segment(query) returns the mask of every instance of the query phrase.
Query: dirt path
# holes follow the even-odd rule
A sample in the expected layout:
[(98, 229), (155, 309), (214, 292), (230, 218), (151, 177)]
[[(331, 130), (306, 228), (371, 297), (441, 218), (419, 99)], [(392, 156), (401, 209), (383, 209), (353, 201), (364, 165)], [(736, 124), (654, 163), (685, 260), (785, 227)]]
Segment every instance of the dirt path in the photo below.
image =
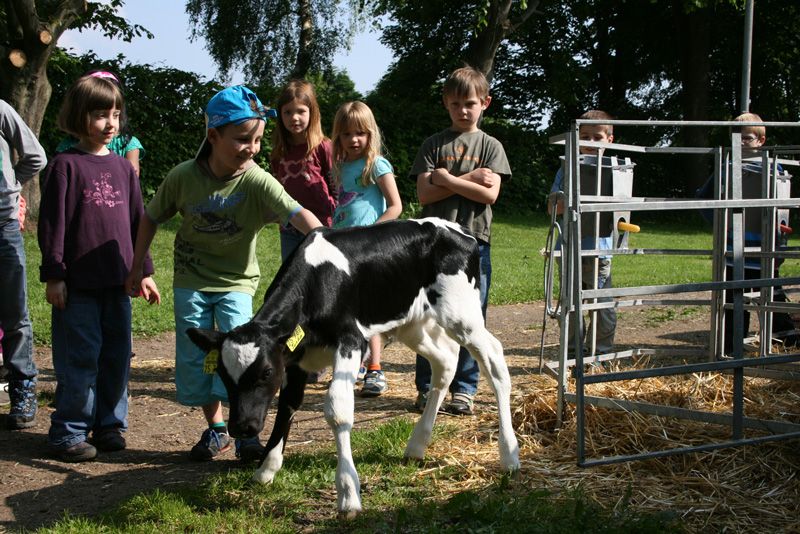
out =
[[(127, 435), (128, 449), (117, 453), (101, 454), (96, 461), (82, 464), (67, 464), (49, 458), (46, 447), (46, 435), (52, 410), (50, 406), (42, 406), (35, 428), (17, 432), (0, 431), (0, 531), (36, 528), (54, 522), (66, 509), (75, 514), (94, 514), (139, 492), (194, 483), (213, 473), (238, 468), (239, 464), (230, 453), (223, 459), (201, 464), (188, 461), (187, 453), (205, 427), (199, 410), (178, 405), (174, 400), (173, 334), (135, 341), (131, 386), (130, 429)], [(539, 303), (492, 307), (489, 312), (489, 327), (503, 343), (513, 380), (515, 396), (555, 386), (555, 382), (538, 377), (538, 362), (542, 308)], [(621, 314), (617, 340), (629, 344), (702, 344), (707, 330), (705, 313), (689, 314), (684, 317), (662, 317), (652, 310), (642, 309)], [(356, 399), (357, 428), (374, 424), (410, 411), (415, 395), (413, 384), (413, 353), (395, 343), (387, 349), (384, 364), (391, 390), (379, 399)], [(304, 407), (298, 415), (287, 449), (306, 446), (316, 440), (331, 440), (331, 435), (322, 415), (324, 385), (309, 386)], [(49, 349), (36, 348), (36, 359), (40, 369), (40, 390), (52, 393), (55, 387)], [(545, 345), (549, 356), (554, 354), (558, 330), (555, 322), (549, 322)], [(478, 410), (488, 410), (492, 399), (484, 380), (475, 404)], [(659, 334), (654, 336), (652, 323), (659, 322)]]

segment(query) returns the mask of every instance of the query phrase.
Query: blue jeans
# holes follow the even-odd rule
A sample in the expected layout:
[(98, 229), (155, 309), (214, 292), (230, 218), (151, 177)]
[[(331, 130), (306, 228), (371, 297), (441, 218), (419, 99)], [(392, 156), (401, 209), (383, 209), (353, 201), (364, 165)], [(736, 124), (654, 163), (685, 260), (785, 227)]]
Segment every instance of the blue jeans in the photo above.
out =
[(217, 373), (206, 374), (203, 369), (206, 353), (191, 341), (185, 331), (192, 327), (211, 330), (216, 327), (219, 331), (226, 332), (250, 320), (252, 316), (252, 296), (242, 292), (207, 292), (174, 287), (174, 307), (176, 330), (176, 379), (177, 401), (181, 404), (189, 406), (203, 406), (216, 401), (227, 402), (227, 393), (225, 387)]
[[(471, 396), (476, 394), (481, 371), (476, 361), (465, 348), (461, 347), (458, 357), (458, 362), (455, 375), (449, 389), (451, 393), (465, 393)], [(491, 268), (490, 245), (478, 240), (480, 259), (480, 296), (482, 312), (485, 322), (488, 304), (488, 297), (491, 280), (492, 266)], [(430, 363), (424, 357), (416, 355), (415, 380), (416, 389), (420, 392), (426, 392), (430, 391), (431, 371)]]
[(306, 237), (303, 233), (291, 226), (287, 230), (282, 227), (280, 232), (281, 258), (282, 262), (285, 262), (286, 260), (302, 242)]
[(2, 340), (3, 364), (9, 373), (9, 380), (16, 381), (32, 379), (38, 374), (33, 358), (33, 334), (27, 306), (26, 258), (23, 239), (17, 219), (0, 222), (0, 326), (4, 333)]
[(67, 289), (67, 303), (64, 310), (52, 308), (52, 354), (57, 383), (55, 397), (55, 410), (51, 417), (51, 424), (48, 437), (49, 443), (56, 449), (66, 448), (86, 440), (88, 432), (109, 429), (127, 430), (128, 401), (127, 388), (130, 369), (131, 339), (131, 302), (121, 286), (94, 290)]

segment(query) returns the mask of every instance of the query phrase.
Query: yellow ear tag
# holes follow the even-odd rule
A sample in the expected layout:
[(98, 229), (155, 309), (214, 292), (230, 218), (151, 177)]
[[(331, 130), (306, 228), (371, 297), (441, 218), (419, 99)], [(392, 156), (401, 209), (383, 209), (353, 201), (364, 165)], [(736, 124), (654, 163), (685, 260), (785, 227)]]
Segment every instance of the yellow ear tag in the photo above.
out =
[(204, 361), (203, 370), (204, 374), (214, 374), (217, 368), (219, 356), (219, 352), (216, 348), (206, 354)]
[(304, 332), (300, 325), (298, 324), (290, 337), (286, 340), (286, 346), (293, 352), (305, 336)]

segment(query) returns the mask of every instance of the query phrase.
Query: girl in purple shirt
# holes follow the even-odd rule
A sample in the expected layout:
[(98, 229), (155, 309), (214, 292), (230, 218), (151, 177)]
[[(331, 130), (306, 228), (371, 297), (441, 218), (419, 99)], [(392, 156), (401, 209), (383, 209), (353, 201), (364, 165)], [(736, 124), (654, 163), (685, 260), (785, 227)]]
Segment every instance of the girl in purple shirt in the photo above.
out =
[[(101, 77), (83, 76), (67, 91), (59, 115), (59, 127), (80, 140), (74, 147), (56, 155), (49, 164), (43, 181), (38, 236), (42, 257), (40, 280), (46, 283), (46, 299), (52, 306), (52, 353), (57, 382), (54, 411), (48, 436), (49, 445), (56, 458), (70, 463), (95, 459), (98, 450), (109, 452), (124, 449), (126, 444), (123, 434), (127, 429), (128, 402), (127, 387), (130, 368), (131, 340), (131, 302), (123, 287), (133, 259), (133, 244), (143, 209), (138, 177), (130, 162), (108, 150), (106, 146), (118, 132), (123, 100), (120, 90), (112, 81)], [(160, 295), (151, 277), (153, 267), (148, 258), (139, 291), (151, 303), (160, 302)]]

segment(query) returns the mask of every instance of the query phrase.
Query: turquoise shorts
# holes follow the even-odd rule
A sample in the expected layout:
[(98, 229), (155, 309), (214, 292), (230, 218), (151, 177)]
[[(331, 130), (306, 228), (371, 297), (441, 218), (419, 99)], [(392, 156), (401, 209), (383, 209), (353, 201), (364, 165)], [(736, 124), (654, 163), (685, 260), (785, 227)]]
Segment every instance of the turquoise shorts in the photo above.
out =
[(174, 307), (176, 331), (176, 364), (175, 379), (178, 403), (188, 406), (202, 406), (217, 401), (227, 401), (227, 394), (223, 383), (216, 373), (208, 374), (204, 373), (204, 361), (207, 354), (190, 340), (186, 332), (190, 328), (215, 329), (226, 332), (249, 321), (253, 315), (252, 306), (253, 296), (240, 292), (207, 292), (178, 288), (174, 288)]

